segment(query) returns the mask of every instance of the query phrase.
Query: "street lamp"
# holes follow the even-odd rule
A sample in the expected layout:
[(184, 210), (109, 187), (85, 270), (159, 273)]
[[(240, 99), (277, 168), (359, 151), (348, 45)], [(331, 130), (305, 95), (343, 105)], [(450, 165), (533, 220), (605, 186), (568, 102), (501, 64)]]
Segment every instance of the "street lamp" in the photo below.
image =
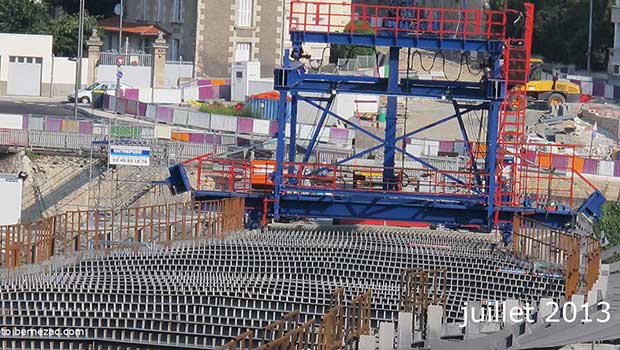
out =
[(83, 49), (83, 42), (84, 20), (84, 14), (85, 0), (80, 0), (79, 19), (77, 54), (76, 71), (75, 85), (74, 106), (74, 119), (77, 119), (78, 115), (78, 103), (79, 98), (78, 93), (81, 86), (82, 65)]
[(592, 45), (592, 35), (593, 7), (593, 0), (589, 0), (589, 21), (588, 38), (588, 42), (587, 63), (587, 72), (590, 73), (591, 71), (591, 67)]

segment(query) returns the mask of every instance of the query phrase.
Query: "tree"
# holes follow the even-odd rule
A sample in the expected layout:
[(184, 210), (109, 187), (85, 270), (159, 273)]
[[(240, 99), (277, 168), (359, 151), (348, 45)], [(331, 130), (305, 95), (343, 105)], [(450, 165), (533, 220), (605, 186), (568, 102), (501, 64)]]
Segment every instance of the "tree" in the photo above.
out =
[(620, 244), (620, 202), (606, 202), (603, 207), (603, 214), (596, 226), (595, 229), (596, 234), (600, 236), (604, 232), (611, 245), (616, 245)]
[(36, 2), (33, 0), (0, 0), (0, 32), (9, 33), (40, 33), (44, 31), (45, 27), (45, 22), (47, 17), (47, 8), (44, 4)]
[[(582, 69), (586, 67), (587, 58), (589, 10), (589, 0), (533, 0), (536, 11), (533, 46), (534, 53), (543, 56), (546, 60), (566, 64), (573, 64)], [(615, 0), (605, 0), (603, 1), (594, 1), (593, 18), (592, 67), (596, 70), (607, 70), (608, 49), (613, 43), (614, 28), (611, 22), (611, 8)], [(491, 0), (490, 4), (492, 9), (503, 9), (507, 1), (507, 7), (519, 10), (523, 8), (523, 0)], [(508, 21), (509, 25), (508, 31), (509, 35), (515, 32), (517, 26), (512, 25), (512, 21)]]
[[(53, 18), (48, 21), (47, 26), (49, 34), (53, 35), (54, 39), (54, 45), (53, 50), (55, 56), (76, 57), (77, 55), (77, 49), (76, 44), (78, 40), (79, 18), (79, 14), (70, 14), (61, 13), (57, 18)], [(96, 27), (97, 19), (93, 16), (85, 14), (84, 19), (84, 31), (83, 38), (86, 40), (90, 36), (92, 29)]]
[[(371, 56), (375, 55), (375, 49), (372, 47), (368, 47), (348, 45), (331, 45), (330, 63), (337, 63), (339, 59), (345, 58), (348, 59), (354, 58), (358, 56)], [(343, 32), (348, 33), (361, 34), (374, 35), (375, 33), (374, 29), (370, 27), (365, 23), (359, 20), (348, 23), (345, 27)]]
[[(56, 17), (49, 16), (53, 11), (50, 2), (36, 2), (33, 0), (0, 0), (0, 31), (7, 33), (42, 34), (48, 34), (53, 35), (53, 51), (56, 56), (62, 56), (77, 57), (77, 48), (79, 17), (78, 13), (68, 14), (61, 10), (56, 12)], [(93, 29), (96, 25), (97, 18), (86, 13), (85, 15), (84, 38), (88, 38)]]

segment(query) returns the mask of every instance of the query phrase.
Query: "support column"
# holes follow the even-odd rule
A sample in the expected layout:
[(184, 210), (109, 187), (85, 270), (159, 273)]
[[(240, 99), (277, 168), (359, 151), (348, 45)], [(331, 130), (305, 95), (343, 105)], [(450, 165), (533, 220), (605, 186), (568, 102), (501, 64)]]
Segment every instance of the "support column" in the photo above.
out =
[(278, 124), (276, 152), (276, 170), (274, 182), (274, 219), (279, 220), (279, 215), (280, 205), (279, 201), (283, 178), (283, 170), (286, 148), (285, 140), (286, 141), (285, 129), (287, 121), (287, 109), (286, 105), (287, 101), (287, 91), (280, 91), (280, 94), (278, 108)]
[(165, 66), (168, 46), (165, 39), (163, 38), (163, 34), (161, 31), (153, 44), (152, 67), (151, 88), (161, 88), (165, 87), (166, 81), (165, 70)]
[(304, 155), (303, 163), (307, 163), (312, 153), (317, 141), (320, 137), (321, 132), (326, 119), (333, 103), (335, 99), (335, 95), (331, 95), (331, 96), (326, 105), (323, 111), (320, 119), (318, 123), (315, 127), (315, 130)]
[(87, 86), (91, 85), (97, 81), (97, 73), (96, 71), (100, 56), (101, 47), (103, 46), (103, 43), (99, 37), (96, 28), (93, 28), (92, 33), (90, 37), (86, 42), (88, 49), (88, 61), (87, 82)]
[[(397, 104), (398, 98), (395, 96), (389, 96), (387, 100), (387, 110), (385, 130), (384, 169), (383, 175), (384, 189), (389, 190), (396, 189), (396, 181), (394, 176), (395, 156), (397, 125)], [(399, 77), (399, 65), (400, 47), (391, 47), (389, 55), (388, 93), (396, 92), (398, 87)]]
[(487, 218), (489, 228), (492, 228), (494, 221), (495, 203), (496, 199), (497, 173), (496, 175), (497, 169), (498, 136), (498, 131), (500, 112), (500, 107), (501, 103), (498, 101), (490, 103), (487, 126), (487, 136), (486, 140), (487, 146), (487, 156), (485, 166), (485, 172), (487, 174), (488, 199), (487, 206)]
[[(289, 162), (295, 162), (296, 154), (296, 147), (297, 125), (297, 114), (298, 106), (297, 108), (298, 102), (297, 93), (292, 93), (292, 97), (290, 119), (289, 142)], [(292, 165), (289, 169), (289, 174), (294, 173), (294, 168)]]

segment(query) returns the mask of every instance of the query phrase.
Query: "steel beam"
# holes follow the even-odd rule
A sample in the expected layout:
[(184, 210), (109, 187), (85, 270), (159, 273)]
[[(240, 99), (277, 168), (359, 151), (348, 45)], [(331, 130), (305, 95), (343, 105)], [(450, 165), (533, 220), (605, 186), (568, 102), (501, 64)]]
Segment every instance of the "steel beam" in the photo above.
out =
[[(383, 173), (383, 177), (384, 189), (389, 190), (394, 190), (396, 186), (395, 175), (394, 177), (395, 155), (397, 124), (397, 104), (398, 98), (395, 96), (388, 96), (387, 103), (387, 112), (385, 126), (385, 131)], [(398, 88), (399, 80), (399, 67), (400, 47), (390, 47), (389, 60), (388, 93), (395, 93)]]
[(486, 52), (494, 54), (498, 54), (502, 52), (503, 46), (503, 40), (491, 41), (486, 40), (466, 39), (456, 37), (452, 39), (444, 37), (432, 36), (428, 35), (424, 36), (395, 35), (391, 33), (372, 35), (366, 35), (346, 33), (323, 32), (325, 33), (315, 32), (290, 31), (292, 46), (301, 46), (302, 43), (321, 43), (375, 47), (393, 47), (416, 48), (436, 51), (440, 50), (449, 51), (467, 51)]

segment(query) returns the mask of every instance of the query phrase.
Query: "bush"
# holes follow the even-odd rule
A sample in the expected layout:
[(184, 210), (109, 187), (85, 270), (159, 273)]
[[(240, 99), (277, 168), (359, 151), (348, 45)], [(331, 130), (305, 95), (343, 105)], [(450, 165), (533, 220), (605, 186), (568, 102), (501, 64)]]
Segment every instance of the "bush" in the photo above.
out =
[(219, 103), (215, 103), (207, 104), (205, 103), (200, 105), (200, 111), (206, 113), (224, 115), (235, 116), (248, 117), (252, 117), (252, 111), (250, 107), (246, 105), (243, 108), (240, 113), (236, 110), (235, 106), (231, 105), (226, 105)]
[(597, 234), (599, 238), (604, 231), (604, 233), (611, 246), (614, 246), (620, 244), (620, 202), (615, 202), (609, 201), (604, 204), (603, 209), (603, 214), (595, 228), (596, 235)]

